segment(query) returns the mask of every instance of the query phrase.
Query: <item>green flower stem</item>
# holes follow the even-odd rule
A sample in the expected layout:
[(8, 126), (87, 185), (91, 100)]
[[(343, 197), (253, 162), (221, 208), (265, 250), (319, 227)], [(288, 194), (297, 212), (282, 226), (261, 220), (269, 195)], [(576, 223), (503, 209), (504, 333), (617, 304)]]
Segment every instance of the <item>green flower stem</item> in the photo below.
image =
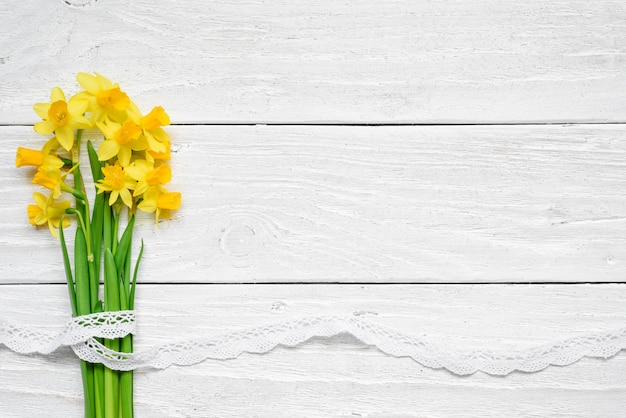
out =
[[(104, 294), (105, 311), (119, 311), (121, 307), (119, 283), (119, 278), (112, 253), (109, 249), (105, 249), (104, 256), (104, 275), (105, 279)], [(119, 401), (119, 372), (105, 367), (105, 409), (106, 411), (105, 418), (117, 418), (120, 406)], [(119, 352), (120, 346), (119, 340), (105, 340), (106, 347)]]
[(117, 201), (113, 208), (115, 212), (114, 211), (113, 221), (112, 244), (112, 248), (111, 250), (112, 254), (115, 254), (117, 250), (118, 240), (119, 228), (119, 224), (121, 212), (121, 205)]
[[(74, 253), (76, 288), (76, 306), (78, 315), (86, 315), (91, 313), (88, 266), (87, 257), (87, 246), (83, 229), (81, 224), (76, 230)], [(85, 413), (89, 412), (89, 417), (98, 416), (94, 414), (95, 408), (95, 394), (94, 390), (96, 383), (94, 379), (94, 368), (93, 364), (81, 362), (81, 368), (85, 397)]]
[[(131, 280), (130, 276), (132, 232), (134, 223), (134, 217), (131, 217), (118, 247), (118, 252), (116, 255), (116, 266), (120, 267), (117, 256), (123, 253), (125, 255), (124, 260), (124, 267), (123, 280), (120, 286), (120, 299), (121, 309), (125, 310), (130, 309), (130, 284)], [(120, 396), (121, 418), (133, 418), (133, 370), (120, 372)], [(122, 338), (120, 346), (120, 351), (129, 353), (133, 351), (132, 342), (132, 333)]]

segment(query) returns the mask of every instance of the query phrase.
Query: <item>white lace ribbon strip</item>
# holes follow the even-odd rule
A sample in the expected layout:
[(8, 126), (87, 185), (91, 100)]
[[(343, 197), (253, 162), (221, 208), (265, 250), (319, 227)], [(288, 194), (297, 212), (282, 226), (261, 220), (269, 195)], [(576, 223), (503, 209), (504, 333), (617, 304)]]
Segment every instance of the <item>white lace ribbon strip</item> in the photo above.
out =
[(151, 349), (130, 354), (111, 351), (94, 338), (119, 338), (135, 331), (135, 319), (132, 311), (120, 311), (95, 314), (73, 318), (61, 333), (53, 335), (28, 328), (0, 322), (0, 342), (15, 352), (48, 354), (61, 346), (70, 346), (81, 359), (95, 363), (102, 363), (111, 369), (126, 370), (151, 368), (162, 369), (174, 365), (191, 365), (209, 359), (220, 360), (233, 359), (244, 353), (266, 353), (278, 346), (295, 346), (315, 337), (330, 337), (340, 334), (349, 334), (365, 344), (375, 347), (382, 352), (395, 357), (409, 357), (426, 367), (437, 369), (444, 368), (458, 375), (468, 375), (479, 371), (494, 375), (505, 375), (514, 371), (537, 372), (551, 365), (565, 366), (574, 363), (584, 357), (609, 358), (626, 349), (626, 328), (603, 333), (588, 334), (529, 349), (507, 353), (496, 353), (485, 350), (462, 352), (428, 342), (426, 338), (409, 336), (375, 324), (358, 317), (312, 317), (253, 328), (210, 338), (202, 338), (165, 344)]

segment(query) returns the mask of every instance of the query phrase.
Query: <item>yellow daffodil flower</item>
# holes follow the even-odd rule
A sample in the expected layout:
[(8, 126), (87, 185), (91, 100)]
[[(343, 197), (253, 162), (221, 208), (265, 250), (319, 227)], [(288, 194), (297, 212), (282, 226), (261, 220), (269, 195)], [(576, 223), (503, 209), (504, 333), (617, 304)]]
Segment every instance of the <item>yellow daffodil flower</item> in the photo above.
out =
[(92, 123), (101, 122), (108, 117), (108, 118), (121, 123), (127, 118), (126, 111), (132, 102), (126, 93), (122, 91), (117, 83), (113, 83), (105, 77), (97, 73), (94, 75), (80, 72), (77, 76), (78, 83), (83, 87), (85, 91), (76, 95), (82, 98), (87, 98), (90, 104), (89, 108)]
[(43, 152), (38, 150), (34, 150), (22, 147), (18, 147), (16, 155), (16, 167), (29, 166), (33, 166), (37, 167), (42, 165), (44, 161), (44, 156)]
[(162, 164), (155, 168), (153, 163), (145, 160), (136, 160), (134, 163), (125, 169), (126, 173), (132, 178), (137, 181), (137, 184), (133, 194), (134, 197), (144, 194), (150, 187), (164, 185), (170, 181), (172, 176), (171, 167), (167, 164)]
[(34, 124), (34, 130), (39, 133), (46, 135), (54, 132), (58, 141), (62, 147), (69, 151), (74, 146), (74, 129), (85, 129), (91, 127), (90, 121), (83, 116), (89, 105), (89, 101), (74, 96), (67, 102), (63, 92), (60, 88), (56, 87), (51, 90), (51, 103), (36, 103), (33, 108), (35, 112), (44, 121)]
[(110, 165), (102, 168), (102, 172), (104, 176), (96, 186), (98, 189), (98, 193), (106, 192), (110, 192), (109, 203), (110, 206), (114, 205), (119, 197), (127, 207), (132, 208), (133, 204), (132, 197), (130, 190), (135, 189), (136, 181), (131, 178), (119, 164), (115, 165)]
[(147, 161), (153, 162), (156, 160), (171, 160), (170, 140), (169, 139), (161, 143), (165, 146), (165, 151), (161, 152), (157, 152), (150, 149), (147, 150), (145, 157)]
[(42, 165), (38, 169), (34, 176), (32, 183), (34, 184), (38, 184), (52, 191), (52, 198), (57, 199), (61, 194), (62, 190), (68, 191), (71, 188), (65, 184), (64, 179), (72, 170), (68, 172), (63, 172), (58, 168), (55, 167)]
[(132, 121), (128, 120), (122, 124), (110, 121), (107, 123), (98, 123), (97, 125), (104, 135), (106, 139), (101, 145), (98, 151), (98, 158), (102, 161), (107, 161), (116, 157), (122, 166), (125, 167), (129, 165), (133, 151), (140, 151), (148, 149), (148, 144), (141, 128)]
[(139, 203), (138, 208), (144, 212), (150, 213), (155, 212), (155, 221), (158, 225), (161, 216), (165, 217), (169, 217), (169, 211), (179, 209), (182, 199), (181, 193), (177, 192), (168, 192), (165, 188), (158, 186), (149, 188), (143, 196), (143, 200)]
[(134, 103), (130, 105), (128, 112), (129, 118), (143, 129), (144, 136), (145, 136), (148, 143), (148, 149), (155, 152), (160, 153), (166, 152), (166, 143), (169, 144), (170, 140), (169, 136), (162, 127), (170, 124), (170, 118), (161, 106), (154, 107), (149, 114), (142, 116), (138, 107)]
[[(36, 204), (32, 204), (28, 205), (27, 209), (30, 225), (39, 226), (47, 224), (52, 235), (56, 238), (58, 238), (57, 229), (58, 229), (66, 209), (70, 207), (70, 201), (53, 202), (52, 196), (46, 198), (42, 193), (34, 192), (33, 197)], [(63, 228), (70, 226), (70, 221), (67, 217), (63, 217)]]
[(16, 155), (16, 167), (31, 166), (37, 167), (42, 166), (46, 166), (60, 168), (64, 166), (64, 164), (62, 160), (56, 156), (50, 154), (53, 147), (58, 145), (56, 138), (53, 138), (48, 141), (41, 151), (22, 147), (18, 147)]

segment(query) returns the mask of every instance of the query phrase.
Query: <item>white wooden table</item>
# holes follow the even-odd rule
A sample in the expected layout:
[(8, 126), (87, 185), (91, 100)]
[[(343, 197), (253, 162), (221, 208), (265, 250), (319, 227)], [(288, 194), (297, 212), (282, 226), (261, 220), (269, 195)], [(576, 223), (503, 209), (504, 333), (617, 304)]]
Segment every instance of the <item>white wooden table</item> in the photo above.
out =
[[(432, 1), (189, 1), (43, 0), (0, 4), (0, 318), (41, 327), (61, 328), (70, 314), (59, 247), (46, 231), (34, 231), (24, 212), (33, 190), (26, 171), (13, 168), (15, 147), (43, 141), (33, 130), (32, 104), (46, 100), (53, 85), (76, 92), (75, 74), (96, 71), (120, 83), (143, 110), (161, 104), (172, 117), (174, 188), (183, 192), (183, 208), (157, 230), (149, 216), (139, 221), (138, 233), (147, 243), (137, 296), (138, 349), (181, 338), (217, 334), (309, 315), (357, 315), (410, 334), (424, 334), (449, 345), (505, 350), (529, 347), (585, 333), (612, 329), (626, 324), (626, 6), (622, 0)], [(624, 417), (626, 408), (626, 354), (608, 360), (584, 359), (569, 367), (552, 367), (535, 374), (514, 373), (502, 379), (479, 373), (465, 378), (383, 354), (346, 336), (226, 361), (208, 361), (195, 366), (136, 373), (136, 417), (509, 417)], [(0, 347), (0, 417), (78, 417), (83, 412), (79, 362), (68, 349), (49, 356), (20, 356)]]

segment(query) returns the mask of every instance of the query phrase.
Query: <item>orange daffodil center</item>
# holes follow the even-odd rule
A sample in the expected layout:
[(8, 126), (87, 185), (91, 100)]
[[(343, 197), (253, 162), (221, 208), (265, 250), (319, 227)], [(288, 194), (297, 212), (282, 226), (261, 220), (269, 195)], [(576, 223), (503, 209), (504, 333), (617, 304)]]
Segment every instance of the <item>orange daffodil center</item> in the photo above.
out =
[(48, 112), (48, 119), (53, 122), (56, 126), (61, 127), (66, 126), (69, 120), (68, 116), (68, 107), (66, 102), (62, 100), (58, 100), (50, 105)]
[(116, 131), (114, 135), (114, 139), (121, 145), (123, 145), (138, 139), (142, 133), (142, 129), (137, 125), (131, 121), (127, 121)]
[(122, 92), (119, 87), (115, 87), (110, 89), (104, 90), (99, 90), (95, 95), (97, 103), (99, 106), (120, 111), (126, 109), (130, 104), (130, 100), (126, 93)]
[(158, 106), (153, 108), (151, 112), (147, 115), (141, 118), (141, 124), (146, 130), (150, 131), (162, 126), (166, 126), (170, 124), (170, 119), (169, 117), (162, 107)]
[(22, 147), (18, 147), (16, 157), (16, 167), (29, 166), (34, 166), (36, 167), (42, 165), (44, 161), (44, 154), (42, 151), (34, 150)]

